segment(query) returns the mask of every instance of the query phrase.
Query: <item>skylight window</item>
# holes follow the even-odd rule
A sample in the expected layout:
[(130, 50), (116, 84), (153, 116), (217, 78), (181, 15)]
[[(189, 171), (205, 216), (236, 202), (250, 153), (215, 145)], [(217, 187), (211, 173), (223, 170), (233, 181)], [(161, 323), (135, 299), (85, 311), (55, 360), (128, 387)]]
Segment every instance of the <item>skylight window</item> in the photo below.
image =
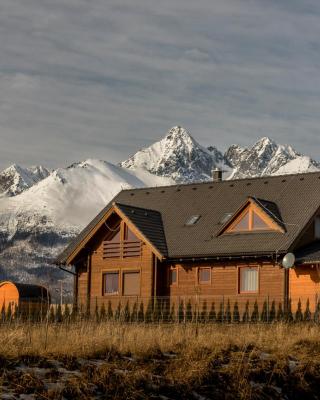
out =
[(185, 224), (186, 226), (190, 226), (194, 225), (198, 222), (201, 217), (201, 215), (192, 215), (186, 222)]
[(235, 214), (231, 213), (225, 213), (222, 218), (221, 217), (220, 224), (224, 225), (222, 224), (224, 224), (231, 219), (231, 217)]

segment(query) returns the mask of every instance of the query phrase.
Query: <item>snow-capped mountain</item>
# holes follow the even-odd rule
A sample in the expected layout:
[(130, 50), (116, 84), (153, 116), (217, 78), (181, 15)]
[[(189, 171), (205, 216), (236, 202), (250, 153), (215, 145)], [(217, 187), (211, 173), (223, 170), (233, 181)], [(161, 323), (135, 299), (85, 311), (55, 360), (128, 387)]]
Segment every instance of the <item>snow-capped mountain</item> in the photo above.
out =
[(251, 147), (243, 148), (237, 145), (231, 146), (224, 154), (213, 146), (206, 148), (201, 145), (182, 127), (173, 127), (163, 139), (146, 148), (139, 151), (133, 156), (116, 166), (108, 162), (91, 159), (52, 171), (42, 167), (24, 168), (14, 165), (0, 173), (0, 279), (7, 278), (25, 281), (56, 284), (58, 279), (68, 279), (71, 287), (71, 279), (54, 266), (50, 265), (51, 261), (66, 245), (120, 190), (125, 188), (168, 185), (178, 183), (211, 180), (211, 170), (217, 167), (229, 172), (225, 179), (305, 172), (320, 170), (320, 165), (309, 157), (300, 154), (288, 145), (280, 145), (268, 138), (262, 138)]
[(9, 167), (1, 172), (0, 173), (0, 195), (14, 196), (21, 193), (25, 190), (49, 176), (50, 172), (49, 170), (42, 166), (35, 166), (28, 168), (24, 168), (18, 165), (14, 164)]
[(157, 176), (170, 177), (178, 183), (196, 181), (204, 181), (211, 178), (211, 171), (217, 167), (225, 169), (230, 169), (226, 163), (223, 154), (214, 147), (207, 149), (202, 146), (182, 127), (176, 126), (171, 129), (163, 139), (146, 148), (141, 150), (124, 162), (120, 163), (121, 167), (133, 170), (138, 168), (143, 169)]
[(39, 276), (46, 280), (52, 275), (56, 278), (60, 272), (54, 267), (49, 265), (49, 261), (62, 250), (65, 245), (122, 189), (175, 183), (170, 179), (154, 176), (143, 170), (130, 171), (104, 161), (90, 159), (83, 162), (74, 164), (67, 168), (54, 170), (50, 175), (19, 195), (13, 196), (3, 196), (0, 201), (0, 277), (8, 277), (15, 279), (29, 281), (39, 280)]
[(242, 148), (238, 145), (234, 145), (229, 148), (225, 154), (225, 158), (233, 169), (233, 172), (229, 178), (235, 179), (240, 178), (279, 174), (298, 173), (318, 170), (320, 165), (310, 158), (311, 157), (303, 156), (294, 150), (291, 146), (278, 144), (266, 136), (256, 142), (251, 148)]

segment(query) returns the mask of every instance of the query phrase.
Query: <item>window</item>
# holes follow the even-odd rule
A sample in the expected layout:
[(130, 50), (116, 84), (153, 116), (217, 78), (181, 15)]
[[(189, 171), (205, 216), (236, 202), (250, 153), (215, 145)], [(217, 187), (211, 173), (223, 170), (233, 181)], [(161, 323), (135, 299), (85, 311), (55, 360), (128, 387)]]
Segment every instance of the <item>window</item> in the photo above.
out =
[(140, 272), (136, 271), (132, 272), (124, 272), (123, 275), (123, 295), (126, 296), (136, 295), (136, 296), (140, 295)]
[(239, 284), (240, 282), (239, 288), (239, 292), (242, 293), (253, 293), (258, 292), (259, 282), (259, 274), (258, 267), (240, 267), (239, 270)]
[(109, 273), (104, 273), (103, 278), (103, 292), (105, 295), (114, 294), (118, 294), (119, 292), (119, 272), (107, 272)]
[(136, 236), (130, 229), (126, 224), (125, 233), (125, 240), (132, 242), (139, 242), (139, 240), (137, 236)]
[(177, 283), (178, 279), (177, 268), (171, 268), (169, 272), (169, 279), (170, 285), (178, 284)]
[(262, 215), (254, 210), (253, 207), (249, 207), (241, 216), (236, 219), (234, 223), (230, 225), (226, 232), (236, 232), (255, 231), (259, 231), (274, 230), (275, 228), (262, 217)]
[(206, 284), (210, 283), (211, 279), (211, 268), (207, 267), (200, 267), (198, 271), (198, 282), (201, 284)]
[(186, 221), (185, 225), (187, 226), (191, 226), (194, 225), (198, 222), (201, 217), (200, 215), (193, 215)]

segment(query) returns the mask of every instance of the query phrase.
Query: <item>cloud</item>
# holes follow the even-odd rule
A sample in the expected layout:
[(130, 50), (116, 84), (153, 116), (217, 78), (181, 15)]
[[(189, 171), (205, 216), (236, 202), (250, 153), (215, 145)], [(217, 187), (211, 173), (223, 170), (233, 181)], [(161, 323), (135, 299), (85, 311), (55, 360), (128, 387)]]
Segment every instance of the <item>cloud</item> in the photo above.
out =
[(299, 150), (320, 160), (319, 154), (320, 48), (318, 41), (320, 33), (320, 4), (315, 0), (298, 1), (252, 0), (201, 0), (197, 1), (165, 0), (160, 2), (119, 0), (56, 0), (2, 0), (0, 17), (0, 169), (14, 162), (25, 164), (42, 163), (51, 167), (62, 166), (91, 156), (115, 162), (158, 139), (173, 125), (182, 124), (204, 145), (214, 144), (223, 149), (233, 143), (248, 145), (261, 136), (269, 135), (278, 141), (291, 144)]

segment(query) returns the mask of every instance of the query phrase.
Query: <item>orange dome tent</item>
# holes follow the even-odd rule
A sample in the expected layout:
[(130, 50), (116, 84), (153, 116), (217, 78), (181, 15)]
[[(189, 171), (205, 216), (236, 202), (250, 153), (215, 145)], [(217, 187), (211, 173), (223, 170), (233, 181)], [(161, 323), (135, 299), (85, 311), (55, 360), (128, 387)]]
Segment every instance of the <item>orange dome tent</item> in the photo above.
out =
[(41, 286), (10, 282), (11, 281), (4, 281), (0, 283), (0, 310), (4, 310), (7, 311), (10, 306), (13, 312), (18, 306), (19, 311), (23, 313), (30, 313), (36, 311), (41, 312), (47, 312), (48, 307), (50, 303), (50, 297), (49, 293), (46, 288)]

